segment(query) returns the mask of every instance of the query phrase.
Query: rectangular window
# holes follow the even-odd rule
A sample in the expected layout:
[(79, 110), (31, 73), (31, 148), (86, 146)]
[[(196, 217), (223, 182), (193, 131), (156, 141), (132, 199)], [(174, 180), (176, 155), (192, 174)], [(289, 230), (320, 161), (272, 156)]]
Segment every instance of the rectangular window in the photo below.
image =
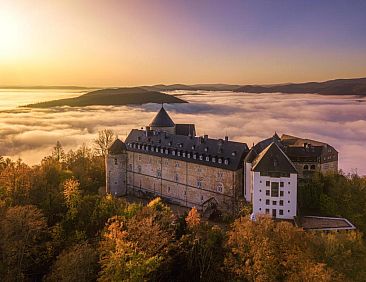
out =
[(277, 205), (277, 201), (272, 201), (273, 206), (274, 205)]
[(266, 190), (266, 195), (269, 196), (270, 194), (270, 190)]
[(280, 187), (284, 187), (284, 182), (280, 182)]
[(199, 180), (197, 180), (197, 187), (200, 188), (202, 187), (202, 182)]
[(118, 163), (118, 161), (116, 157), (114, 160), (114, 164), (117, 165)]
[(267, 214), (269, 214), (269, 209), (266, 209), (265, 212)]
[(270, 200), (268, 198), (266, 201), (266, 205), (269, 205), (270, 204)]
[(269, 187), (270, 185), (270, 181), (266, 181), (266, 186)]
[(283, 200), (280, 200), (279, 203), (280, 206), (283, 206)]
[(271, 182), (271, 197), (278, 197), (279, 195), (279, 183), (277, 182)]
[(284, 192), (282, 191), (280, 191), (280, 196), (283, 197), (284, 196)]
[(283, 215), (283, 210), (279, 210), (279, 215)]

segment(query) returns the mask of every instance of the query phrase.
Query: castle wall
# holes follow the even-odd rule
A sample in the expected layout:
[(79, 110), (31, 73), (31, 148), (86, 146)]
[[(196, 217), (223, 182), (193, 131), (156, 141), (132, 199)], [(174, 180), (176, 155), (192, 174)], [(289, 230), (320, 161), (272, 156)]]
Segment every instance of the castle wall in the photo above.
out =
[(231, 211), (235, 208), (236, 199), (243, 188), (243, 176), (242, 170), (234, 171), (192, 163), (146, 154), (129, 151), (127, 171), (128, 177), (128, 193), (138, 194), (144, 193), (148, 193), (166, 198), (175, 203), (189, 207), (195, 207), (200, 209), (205, 202), (214, 198), (218, 205), (219, 209)]

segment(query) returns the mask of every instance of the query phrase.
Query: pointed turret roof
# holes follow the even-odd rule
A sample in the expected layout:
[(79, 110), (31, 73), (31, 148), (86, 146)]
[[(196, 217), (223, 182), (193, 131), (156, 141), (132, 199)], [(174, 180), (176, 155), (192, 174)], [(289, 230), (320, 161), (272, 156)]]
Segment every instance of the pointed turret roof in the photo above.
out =
[(166, 111), (163, 106), (162, 106), (160, 110), (153, 120), (152, 121), (149, 126), (152, 127), (174, 127), (175, 125), (174, 123)]
[(121, 154), (126, 151), (126, 146), (124, 142), (117, 138), (111, 146), (110, 146), (108, 150), (109, 154), (115, 155), (120, 154)]

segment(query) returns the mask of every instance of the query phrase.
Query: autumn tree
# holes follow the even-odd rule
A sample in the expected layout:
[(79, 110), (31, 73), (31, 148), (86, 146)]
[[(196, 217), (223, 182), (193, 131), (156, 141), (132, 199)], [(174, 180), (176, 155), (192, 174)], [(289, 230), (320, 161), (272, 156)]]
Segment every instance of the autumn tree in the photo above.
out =
[(98, 271), (98, 254), (95, 247), (89, 244), (85, 243), (81, 243), (63, 251), (57, 258), (57, 259), (52, 267), (50, 274), (46, 279), (46, 281), (75, 282), (80, 282), (95, 281), (97, 277)]
[(0, 223), (0, 248), (2, 256), (2, 262), (5, 267), (3, 275), (5, 280), (15, 280), (20, 281), (26, 279), (26, 277), (35, 279), (41, 277), (47, 269), (47, 262), (49, 258), (48, 245), (49, 233), (46, 221), (41, 211), (34, 206), (29, 205), (25, 206), (17, 206), (9, 208)]
[(269, 218), (265, 217), (259, 217), (255, 222), (243, 217), (235, 221), (232, 228), (228, 233), (228, 237), (227, 246), (230, 250), (227, 255), (225, 261), (225, 265), (232, 274), (234, 279), (238, 279), (248, 281), (335, 281), (341, 278), (331, 269), (327, 268), (325, 264), (316, 260), (311, 247), (308, 243), (312, 239), (310, 235), (286, 222), (276, 222)]

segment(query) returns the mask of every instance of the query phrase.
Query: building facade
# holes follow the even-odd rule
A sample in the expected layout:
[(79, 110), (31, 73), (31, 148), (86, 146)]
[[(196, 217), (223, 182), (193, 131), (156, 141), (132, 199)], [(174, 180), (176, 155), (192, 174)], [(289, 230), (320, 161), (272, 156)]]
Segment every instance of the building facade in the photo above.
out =
[[(163, 107), (162, 107), (151, 123), (143, 130), (132, 129), (124, 143), (118, 139), (113, 143), (106, 158), (106, 192), (118, 196), (131, 194), (139, 196), (159, 196), (173, 203), (187, 207), (195, 207), (204, 212), (211, 208), (234, 213), (238, 208), (239, 202), (245, 201), (252, 203), (254, 215), (261, 214), (268, 214), (276, 218), (291, 219), (297, 214), (297, 185), (299, 168), (304, 163), (297, 161), (297, 156), (289, 149), (292, 145), (283, 141), (276, 134), (272, 137), (258, 143), (249, 150), (247, 144), (229, 140), (227, 136), (223, 139), (214, 139), (207, 136), (196, 136), (195, 124), (175, 124)], [(319, 170), (322, 170), (322, 161), (317, 158)], [(285, 153), (291, 151), (290, 156)]]

